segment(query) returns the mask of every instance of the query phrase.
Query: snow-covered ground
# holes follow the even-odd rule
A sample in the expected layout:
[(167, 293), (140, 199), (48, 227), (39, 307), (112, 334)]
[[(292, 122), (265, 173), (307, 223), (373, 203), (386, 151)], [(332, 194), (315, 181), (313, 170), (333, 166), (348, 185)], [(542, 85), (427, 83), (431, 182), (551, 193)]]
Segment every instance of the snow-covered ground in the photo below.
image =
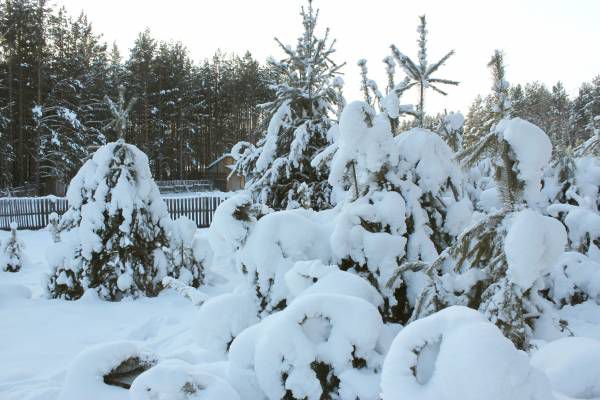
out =
[[(164, 380), (164, 369), (181, 372), (180, 360), (194, 364), (210, 363), (224, 359), (215, 352), (215, 341), (226, 339), (211, 336), (212, 332), (203, 332), (201, 325), (209, 323), (216, 318), (235, 319), (235, 315), (217, 315), (210, 310), (224, 310), (223, 301), (243, 302), (243, 297), (215, 297), (221, 304), (206, 303), (200, 310), (189, 301), (170, 289), (164, 290), (158, 297), (116, 302), (103, 301), (86, 296), (77, 301), (51, 300), (44, 296), (42, 286), (48, 267), (45, 261), (45, 251), (51, 243), (50, 231), (19, 231), (19, 236), (25, 244), (30, 263), (17, 273), (0, 272), (0, 400), (57, 400), (68, 378), (69, 367), (84, 350), (120, 341), (133, 342), (164, 360), (160, 369), (151, 370), (154, 375), (145, 376), (148, 386)], [(502, 362), (512, 362), (508, 367), (529, 368), (524, 353), (518, 354), (504, 338), (480, 317), (454, 311), (428, 319), (427, 323), (416, 324), (397, 337), (388, 355), (388, 365), (397, 357), (396, 368), (383, 366), (382, 389), (392, 394), (385, 398), (396, 398), (390, 390), (395, 390), (394, 376), (401, 376), (404, 363), (409, 369), (410, 359), (405, 357), (402, 348), (412, 341), (420, 343), (424, 328), (437, 338), (437, 330), (443, 330), (448, 353), (439, 356), (434, 368), (455, 379), (459, 378), (446, 363), (448, 358), (468, 366), (468, 355), (461, 361), (460, 352), (469, 349), (473, 342), (478, 349), (478, 363), (471, 372), (486, 377), (492, 387), (502, 373)], [(600, 362), (600, 307), (591, 300), (575, 306), (567, 306), (560, 310), (560, 317), (569, 321), (569, 329), (578, 337), (557, 340), (551, 331), (546, 338), (542, 328), (535, 343), (540, 350), (533, 351), (532, 363), (537, 375), (540, 369), (550, 378), (553, 388), (574, 398), (597, 399), (600, 389), (598, 362)], [(284, 324), (285, 318), (294, 318), (291, 313), (295, 309), (302, 310), (311, 308), (309, 297), (276, 319), (271, 318), (239, 337), (230, 348), (230, 362), (239, 363), (248, 339), (254, 342), (255, 331), (262, 329), (264, 338), (256, 343), (277, 358), (275, 346), (286, 346), (287, 335), (270, 338), (268, 324)], [(436, 389), (424, 391), (422, 384), (406, 382), (404, 387), (415, 387), (414, 398), (428, 399)], [(268, 380), (271, 373), (277, 375), (280, 367), (258, 358), (256, 362), (268, 363), (259, 379)], [(332, 305), (330, 320), (341, 317), (335, 307), (336, 295), (325, 294), (327, 303)], [(99, 393), (101, 400), (128, 399), (127, 391), (119, 389), (114, 397)], [(495, 350), (483, 355), (491, 342), (513, 355), (505, 357)], [(538, 385), (525, 380), (520, 386), (528, 393), (540, 390)], [(232, 288), (210, 286), (202, 288), (213, 296)], [(511, 392), (493, 388), (495, 398), (509, 396)], [(215, 393), (229, 393), (230, 386), (218, 386)], [(439, 376), (431, 380), (445, 386), (444, 376)], [(364, 307), (366, 315), (370, 315), (367, 303), (357, 302), (357, 306)], [(530, 373), (518, 371), (513, 376), (514, 380)], [(455, 389), (468, 397), (474, 390)], [(9, 232), (0, 232), (0, 241), (6, 241)], [(346, 371), (350, 383), (359, 377)], [(472, 319), (479, 325), (460, 325)], [(95, 350), (103, 354), (110, 349), (101, 347)], [(423, 374), (431, 374), (425, 361)], [(375, 312), (373, 324), (381, 324)], [(540, 393), (527, 398), (543, 399)], [(487, 386), (483, 382), (476, 391), (483, 390)], [(201, 371), (193, 374), (196, 378), (203, 376)], [(578, 392), (582, 386), (588, 389), (585, 393)], [(452, 325), (444, 326), (444, 317)], [(478, 334), (471, 332), (480, 325)], [(379, 388), (378, 384), (363, 386)], [(569, 370), (580, 371), (574, 376)], [(462, 339), (461, 331), (468, 336)], [(307, 273), (299, 271), (299, 277)]]
[[(24, 241), (30, 263), (17, 273), (0, 272), (0, 400), (40, 399), (47, 400), (55, 399), (64, 383), (66, 371), (71, 361), (83, 350), (93, 345), (122, 340), (138, 341), (158, 354), (189, 353), (189, 357), (196, 357), (200, 352), (192, 337), (190, 328), (194, 321), (197, 310), (189, 301), (171, 290), (166, 290), (157, 297), (117, 302), (109, 302), (85, 297), (77, 301), (51, 300), (45, 298), (42, 288), (44, 276), (48, 269), (45, 259), (46, 248), (51, 244), (50, 233), (46, 230), (34, 231), (19, 231), (19, 237)], [(0, 241), (5, 242), (9, 232), (0, 232)]]

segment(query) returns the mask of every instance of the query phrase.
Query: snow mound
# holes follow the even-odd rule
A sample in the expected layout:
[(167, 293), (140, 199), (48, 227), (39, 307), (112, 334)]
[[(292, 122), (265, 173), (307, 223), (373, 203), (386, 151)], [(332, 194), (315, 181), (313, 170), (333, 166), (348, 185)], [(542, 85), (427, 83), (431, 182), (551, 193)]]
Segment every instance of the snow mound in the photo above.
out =
[(240, 398), (237, 392), (224, 380), (204, 370), (200, 367), (191, 365), (179, 360), (169, 360), (158, 364), (137, 377), (132, 384), (130, 390), (130, 400), (239, 400)]
[(198, 315), (194, 325), (194, 335), (197, 340), (198, 344), (222, 358), (224, 358), (229, 346), (235, 337), (245, 329), (258, 322), (258, 309), (254, 297), (249, 293), (228, 293), (208, 299), (200, 308)]
[(383, 303), (383, 299), (376, 289), (367, 281), (355, 274), (339, 270), (338, 266), (332, 265), (325, 265), (319, 260), (297, 262), (293, 268), (285, 274), (285, 280), (290, 292), (290, 298), (312, 294), (335, 294), (359, 297), (376, 307), (380, 307)]
[(71, 363), (68, 369), (64, 386), (57, 400), (122, 400), (128, 400), (127, 390), (122, 387), (107, 384), (107, 376), (118, 369), (124, 371), (128, 368), (119, 368), (128, 364), (137, 365), (142, 369), (147, 369), (156, 363), (156, 357), (133, 342), (114, 342), (97, 345), (89, 348), (80, 353)]
[(508, 264), (508, 276), (511, 281), (525, 290), (531, 287), (535, 281), (551, 268), (564, 251), (567, 241), (567, 235), (564, 226), (556, 219), (544, 216), (532, 210), (526, 209), (519, 212), (514, 216), (505, 240), (504, 247)]
[(250, 283), (255, 289), (261, 305), (261, 311), (269, 312), (284, 307), (287, 302), (288, 291), (284, 277), (297, 261), (320, 259), (326, 262), (330, 257), (331, 250), (329, 244), (330, 228), (327, 223), (322, 223), (315, 212), (301, 209), (282, 211), (269, 214), (260, 219), (256, 224), (239, 255), (242, 270), (246, 275)]
[(482, 400), (547, 400), (552, 398), (546, 378), (541, 373), (530, 366), (527, 354), (517, 350), (509, 340), (492, 324), (487, 321), (484, 316), (476, 311), (465, 307), (455, 306), (443, 310), (423, 319), (415, 321), (403, 329), (394, 340), (384, 362), (381, 383), (383, 400), (399, 400), (403, 399), (420, 400)]
[(358, 398), (365, 400), (378, 399), (378, 372), (382, 357), (375, 349), (383, 324), (377, 309), (365, 301), (355, 297), (336, 295), (313, 294), (299, 297), (295, 300), (283, 311), (272, 316), (258, 336), (254, 351), (254, 364), (257, 378), (261, 388), (271, 400), (278, 400), (287, 396), (317, 400), (321, 398), (335, 398), (351, 400)]
[(600, 398), (600, 341), (593, 339), (578, 337), (568, 337), (549, 343), (533, 354), (531, 361), (532, 365), (544, 372), (549, 379), (553, 390), (562, 395), (575, 399), (595, 399)]

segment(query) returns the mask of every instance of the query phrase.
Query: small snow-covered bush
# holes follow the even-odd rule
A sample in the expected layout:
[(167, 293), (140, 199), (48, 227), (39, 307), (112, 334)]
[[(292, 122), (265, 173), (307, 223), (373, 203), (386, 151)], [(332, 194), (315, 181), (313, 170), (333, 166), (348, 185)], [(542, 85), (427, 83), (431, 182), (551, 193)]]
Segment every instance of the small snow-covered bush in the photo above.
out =
[(130, 400), (203, 400), (239, 400), (240, 398), (237, 392), (224, 380), (208, 372), (203, 370), (201, 366), (194, 366), (178, 360), (169, 360), (160, 363), (139, 375), (133, 382), (130, 389)]
[(184, 216), (172, 222), (172, 226), (170, 240), (170, 259), (172, 266), (172, 276), (187, 285), (198, 288), (203, 282), (204, 278), (204, 268), (201, 260), (196, 256), (201, 255), (201, 249), (194, 249), (194, 239), (197, 228), (195, 222)]
[(217, 266), (224, 266), (232, 268), (235, 264), (235, 256), (245, 243), (251, 229), (262, 216), (270, 211), (267, 207), (257, 204), (253, 204), (251, 196), (246, 192), (242, 192), (222, 202), (216, 210), (214, 214), (212, 222), (208, 230), (208, 239), (211, 247), (214, 253), (214, 261)]
[(57, 400), (88, 400), (127, 399), (127, 390), (133, 378), (156, 364), (157, 360), (153, 354), (141, 348), (133, 342), (112, 342), (93, 346), (83, 351), (73, 360), (68, 368), (65, 382)]
[(570, 399), (593, 399), (600, 398), (600, 351), (600, 341), (594, 339), (579, 337), (569, 337), (554, 341), (543, 346), (532, 355), (531, 364), (546, 374), (555, 393)]
[(552, 398), (547, 381), (543, 374), (530, 366), (528, 356), (525, 352), (517, 350), (509, 340), (503, 337), (502, 333), (481, 314), (469, 308), (456, 306), (451, 307), (409, 324), (395, 338), (383, 364), (381, 384), (383, 400), (399, 400), (403, 399), (420, 400), (436, 399), (441, 400), (547, 400)]
[(294, 266), (295, 262), (316, 259), (326, 261), (330, 258), (331, 250), (329, 245), (330, 229), (330, 220), (327, 216), (331, 211), (318, 213), (302, 209), (297, 209), (272, 213), (265, 216), (257, 222), (239, 254), (238, 265), (254, 289), (261, 312), (268, 313), (283, 309), (287, 304), (288, 291), (284, 278), (285, 274)]
[(224, 358), (229, 349), (230, 345), (237, 335), (250, 326), (258, 322), (258, 308), (254, 296), (250, 293), (227, 293), (211, 298), (204, 302), (200, 308), (194, 326), (194, 335), (199, 345), (212, 352), (220, 357)]
[(593, 260), (583, 254), (575, 252), (565, 252), (558, 260), (550, 272), (546, 279), (549, 291), (548, 296), (557, 306), (572, 305), (579, 304), (587, 300), (593, 300), (600, 305), (600, 263)]
[(566, 204), (554, 204), (548, 207), (548, 213), (562, 221), (568, 231), (569, 247), (574, 250), (594, 257), (600, 262), (600, 213), (583, 207)]
[(11, 222), (10, 227), (11, 231), (10, 236), (2, 248), (2, 254), (0, 254), (0, 266), (3, 271), (12, 272), (16, 272), (20, 271), (23, 265), (27, 263), (26, 257), (24, 253), (25, 247), (23, 242), (17, 236), (17, 222)]
[(383, 306), (383, 299), (374, 286), (364, 279), (355, 274), (340, 270), (336, 265), (325, 265), (319, 260), (313, 260), (311, 261), (302, 261), (296, 262), (293, 268), (285, 274), (285, 281), (289, 291), (288, 299), (292, 300), (296, 297), (313, 294), (335, 294), (359, 297), (377, 307)]
[(57, 243), (61, 241), (60, 221), (60, 217), (59, 216), (56, 212), (52, 212), (49, 216), (49, 223), (47, 227), (47, 228), (50, 232), (54, 243)]
[(330, 399), (353, 400), (357, 398), (366, 400), (378, 398), (379, 371), (383, 357), (377, 350), (378, 339), (383, 326), (381, 318), (376, 308), (360, 298), (333, 294), (311, 294), (298, 297), (283, 311), (272, 315), (248, 330), (248, 334), (243, 333), (233, 342), (230, 360), (238, 369), (249, 373), (253, 367), (259, 386), (269, 399), (305, 399), (309, 400)]
[(94, 289), (102, 299), (119, 300), (126, 296), (155, 296), (162, 288), (162, 278), (169, 274), (166, 252), (169, 246), (168, 235), (171, 221), (167, 209), (151, 176), (147, 156), (136, 147), (121, 140), (101, 147), (83, 166), (71, 182), (67, 192), (69, 208), (62, 218), (61, 225), (69, 229), (76, 229), (76, 240), (72, 254), (65, 254), (60, 263), (50, 263), (52, 270), (47, 283), (49, 296), (68, 299), (76, 299), (82, 296), (85, 290)]

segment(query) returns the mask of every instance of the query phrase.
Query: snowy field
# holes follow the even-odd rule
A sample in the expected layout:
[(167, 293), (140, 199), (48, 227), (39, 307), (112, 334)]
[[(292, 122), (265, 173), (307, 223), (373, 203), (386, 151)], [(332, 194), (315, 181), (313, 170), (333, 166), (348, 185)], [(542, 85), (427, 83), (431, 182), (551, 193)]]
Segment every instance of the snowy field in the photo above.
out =
[[(71, 365), (81, 352), (94, 346), (121, 341), (134, 342), (158, 356), (162, 361), (181, 360), (187, 363), (205, 365), (205, 369), (221, 374), (226, 369), (224, 356), (215, 350), (215, 338), (199, 333), (198, 320), (208, 321), (190, 301), (168, 288), (155, 298), (126, 299), (120, 302), (106, 302), (86, 296), (76, 301), (48, 299), (43, 296), (42, 285), (48, 270), (44, 255), (51, 242), (51, 235), (47, 230), (18, 232), (26, 247), (29, 264), (18, 273), (0, 272), (0, 400), (33, 400), (74, 399), (78, 397), (59, 397)], [(453, 342), (448, 360), (438, 359), (435, 367), (449, 375), (437, 380), (452, 379), (470, 386), (474, 376), (480, 377), (482, 383), (446, 399), (477, 399), (472, 394), (485, 392), (485, 385), (496, 385), (504, 379), (519, 376), (508, 372), (515, 366), (525, 367), (528, 362), (506, 340), (478, 315), (453, 315), (444, 323), (435, 321), (444, 318), (439, 314), (414, 324), (401, 332), (404, 336), (421, 335), (423, 329), (437, 336), (436, 329), (445, 329), (446, 341)], [(551, 328), (544, 337), (543, 327), (539, 332), (542, 336), (533, 343), (542, 350), (533, 350), (532, 364), (548, 373), (556, 389), (574, 396), (557, 398), (598, 399), (600, 392), (600, 307), (592, 300), (575, 306), (567, 306), (560, 310), (560, 318), (569, 321), (569, 328), (576, 337), (552, 342), (555, 337)], [(377, 300), (377, 294), (342, 275), (335, 278), (338, 288), (328, 290), (334, 292), (346, 290), (356, 295)], [(120, 400), (129, 398), (126, 390), (118, 388), (112, 391), (94, 389), (99, 397), (91, 396), (91, 387), (83, 388), (84, 399)], [(360, 327), (370, 318), (374, 318), (373, 326), (379, 324), (377, 315), (369, 317), (370, 311), (358, 302), (351, 313), (368, 319), (353, 327), (364, 334), (370, 331)], [(230, 310), (231, 315), (212, 315), (215, 325), (222, 325), (225, 320), (239, 318), (239, 313), (226, 306), (220, 309)], [(207, 285), (202, 289), (212, 296), (231, 291), (231, 286)], [(390, 387), (403, 386), (396, 372), (388, 378)], [(398, 364), (405, 364), (411, 357), (398, 350)], [(392, 329), (386, 335), (388, 344), (397, 330)], [(0, 232), (0, 241), (6, 242), (8, 232)], [(465, 318), (474, 320), (475, 325), (463, 324)], [(255, 399), (250, 391), (241, 398)], [(456, 375), (451, 372), (457, 369), (468, 373)], [(428, 398), (416, 393), (414, 399)], [(501, 350), (491, 350), (489, 346), (499, 346)], [(386, 378), (385, 371), (381, 383), (385, 387)], [(276, 340), (268, 345), (281, 346)], [(447, 323), (455, 328), (441, 328)], [(578, 393), (583, 386), (588, 392)], [(199, 230), (200, 237), (207, 234)], [(527, 399), (539, 397), (513, 397)], [(512, 397), (492, 397), (506, 399)]]
[[(158, 354), (195, 360), (203, 354), (190, 331), (198, 309), (180, 295), (168, 289), (158, 297), (118, 302), (108, 302), (90, 298), (83, 298), (78, 301), (50, 300), (43, 296), (42, 287), (48, 268), (45, 259), (46, 250), (52, 241), (48, 230), (18, 232), (25, 244), (30, 263), (18, 273), (9, 273), (0, 270), (0, 400), (17, 400), (26, 399), (49, 400), (55, 399), (64, 383), (67, 367), (81, 351), (94, 345), (123, 340), (140, 342)], [(0, 232), (0, 240), (4, 243), (9, 236), (9, 232)]]

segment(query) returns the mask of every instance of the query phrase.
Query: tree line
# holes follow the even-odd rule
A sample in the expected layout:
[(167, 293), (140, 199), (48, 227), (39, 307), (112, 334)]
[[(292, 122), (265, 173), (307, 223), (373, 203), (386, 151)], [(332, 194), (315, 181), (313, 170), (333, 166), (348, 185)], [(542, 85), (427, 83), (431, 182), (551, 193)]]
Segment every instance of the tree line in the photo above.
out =
[[(594, 135), (595, 129), (599, 128), (600, 122), (596, 116), (600, 116), (600, 74), (588, 82), (584, 82), (579, 89), (577, 95), (571, 98), (560, 81), (550, 88), (544, 84), (536, 81), (527, 83), (523, 85), (517, 84), (510, 88), (508, 95), (512, 110), (512, 115), (530, 121), (544, 130), (548, 134), (558, 152), (575, 148)], [(493, 100), (491, 96), (484, 97), (478, 96), (474, 101), (468, 111), (465, 122), (465, 141), (470, 142), (476, 139), (481, 131), (485, 131), (493, 111)]]
[(140, 148), (148, 155), (152, 172), (156, 179), (191, 179), (203, 177), (205, 166), (241, 140), (253, 141), (264, 111), (259, 107), (274, 96), (267, 82), (272, 76), (270, 69), (260, 64), (249, 52), (240, 56), (219, 51), (211, 58), (198, 63), (193, 61), (187, 48), (181, 43), (156, 40), (148, 29), (139, 34), (127, 56), (123, 57), (115, 43), (110, 47), (94, 30), (86, 15), (70, 16), (64, 8), (55, 9), (45, 0), (1, 0), (0, 5), (0, 187), (13, 187), (31, 183), (39, 186), (50, 181), (68, 182), (87, 157), (99, 146), (116, 138), (116, 132), (108, 126), (112, 116), (105, 98), (118, 98), (120, 86), (125, 88), (127, 99), (133, 99), (126, 139)]

